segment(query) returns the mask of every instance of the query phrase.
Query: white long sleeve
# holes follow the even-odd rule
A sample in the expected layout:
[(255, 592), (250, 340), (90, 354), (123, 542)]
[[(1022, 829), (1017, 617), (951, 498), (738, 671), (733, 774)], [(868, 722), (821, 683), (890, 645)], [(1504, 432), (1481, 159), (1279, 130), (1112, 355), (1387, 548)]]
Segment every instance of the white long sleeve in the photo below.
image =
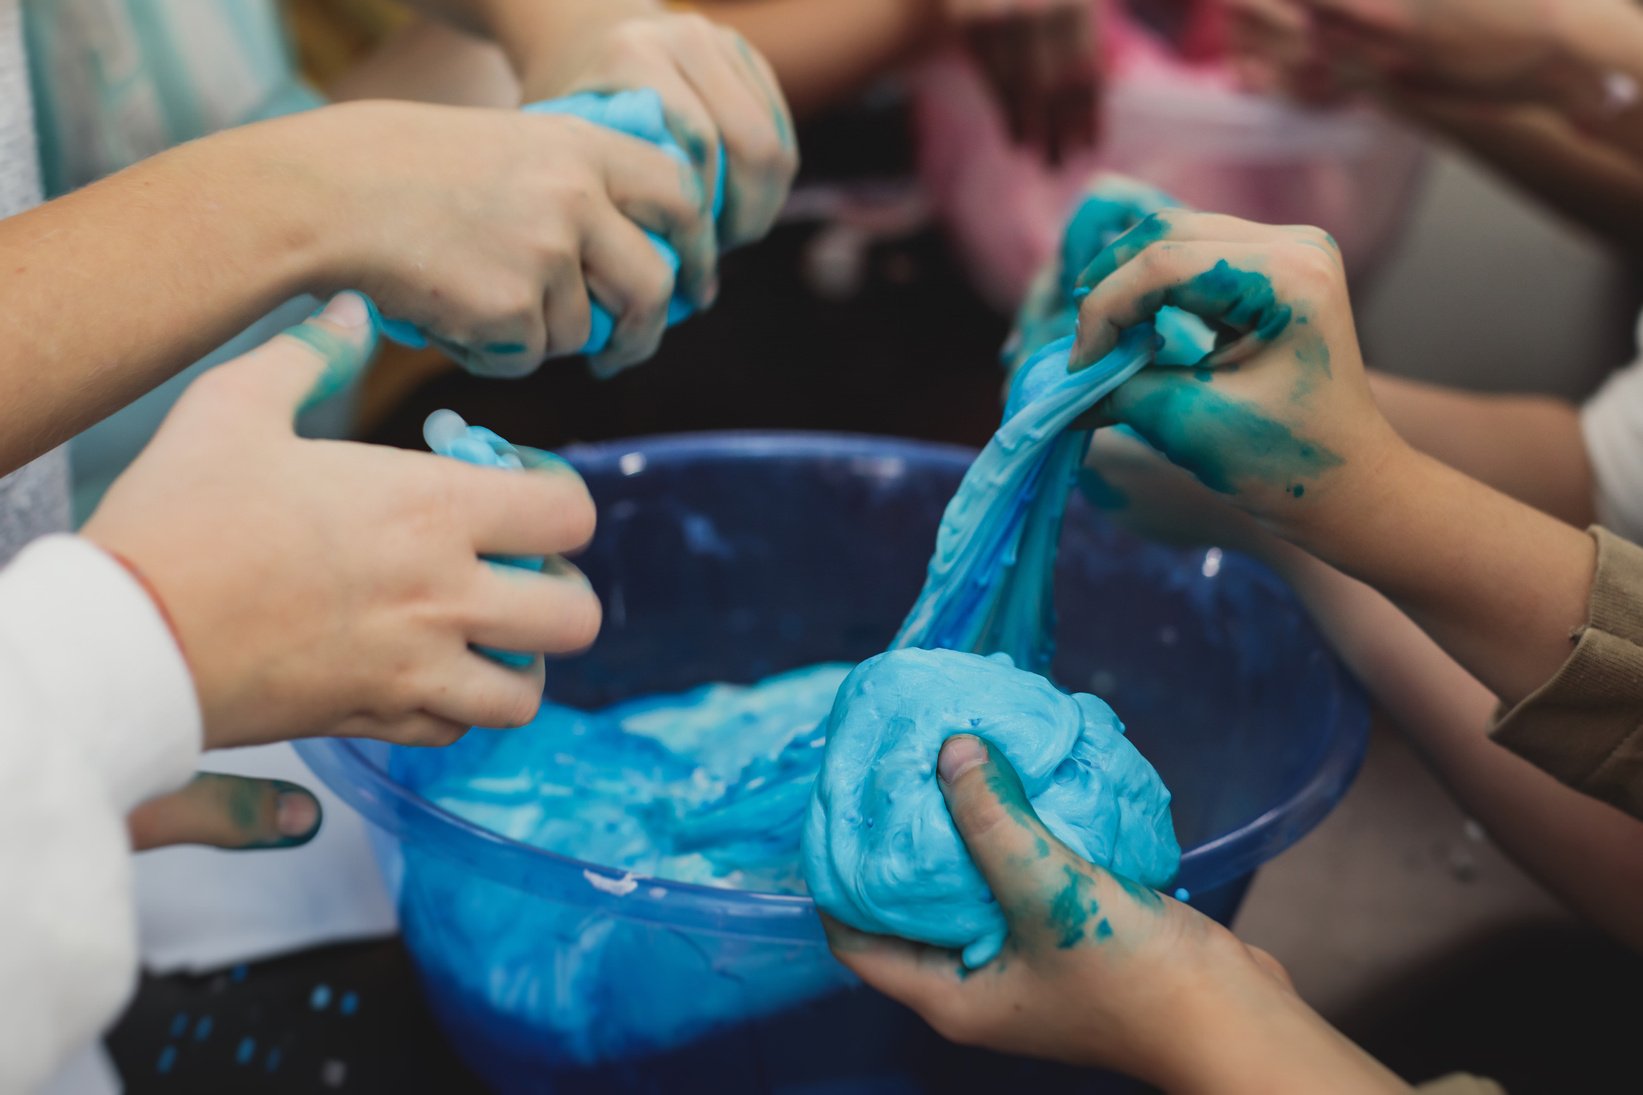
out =
[(1598, 523), (1626, 539), (1643, 543), (1643, 318), (1639, 318), (1639, 360), (1615, 373), (1585, 405), (1581, 414), (1582, 430), (1595, 481), (1595, 506)]
[(3, 1095), (35, 1091), (73, 1052), (95, 1039), (118, 1014), (133, 986), (137, 961), (131, 854), (124, 816), (139, 802), (179, 786), (193, 772), (201, 745), (201, 720), (190, 675), (163, 618), (139, 584), (115, 561), (84, 539), (56, 535), (34, 543), (0, 574), (0, 879), (0, 1090)]

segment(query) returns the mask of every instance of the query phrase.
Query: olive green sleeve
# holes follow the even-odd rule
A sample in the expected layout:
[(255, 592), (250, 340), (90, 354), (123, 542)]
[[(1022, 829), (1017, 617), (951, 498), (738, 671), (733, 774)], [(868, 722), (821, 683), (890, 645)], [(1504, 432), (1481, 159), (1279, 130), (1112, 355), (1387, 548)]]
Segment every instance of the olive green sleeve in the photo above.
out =
[(1587, 623), (1572, 634), (1573, 650), (1568, 660), (1544, 686), (1498, 718), (1492, 732), (1494, 740), (1570, 786), (1643, 818), (1643, 548), (1599, 528), (1591, 531), (1598, 544), (1598, 559)]

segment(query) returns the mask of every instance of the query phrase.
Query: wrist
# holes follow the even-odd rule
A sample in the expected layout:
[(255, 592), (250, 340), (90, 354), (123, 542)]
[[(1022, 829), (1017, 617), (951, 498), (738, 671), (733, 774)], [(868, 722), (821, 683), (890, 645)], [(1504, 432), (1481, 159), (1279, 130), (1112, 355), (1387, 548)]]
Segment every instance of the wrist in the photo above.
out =
[(380, 172), (381, 159), (371, 153), (377, 136), (393, 125), (393, 112), (436, 109), (385, 101), (363, 100), (336, 104), (266, 124), (252, 153), (267, 196), (259, 202), (277, 208), (279, 233), (286, 242), (282, 266), (291, 289), (287, 297), (305, 294), (325, 298), (345, 289), (369, 290), (373, 280), (373, 259), (381, 254), (381, 246), (373, 243), (373, 232), (380, 236), (374, 216), (375, 202), (357, 183), (356, 163), (367, 172)]
[(222, 189), (206, 198), (213, 208), (228, 209), (255, 236), (259, 270), (269, 283), (269, 307), (302, 294), (324, 295), (329, 287), (344, 281), (344, 229), (352, 220), (341, 212), (359, 208), (338, 191), (336, 165), (348, 156), (331, 137), (338, 112), (353, 113), (354, 105), (323, 107), (300, 115), (246, 126), (180, 147), (176, 152), (198, 158), (209, 156), (213, 163), (190, 165), (198, 177), (220, 180)]
[(1386, 513), (1410, 490), (1416, 490), (1424, 471), (1423, 457), (1388, 427), (1376, 430), (1374, 440), (1356, 447), (1343, 463), (1293, 506), (1281, 506), (1277, 512), (1267, 516), (1263, 523), (1280, 539), (1307, 554), (1331, 562), (1362, 533), (1366, 515)]

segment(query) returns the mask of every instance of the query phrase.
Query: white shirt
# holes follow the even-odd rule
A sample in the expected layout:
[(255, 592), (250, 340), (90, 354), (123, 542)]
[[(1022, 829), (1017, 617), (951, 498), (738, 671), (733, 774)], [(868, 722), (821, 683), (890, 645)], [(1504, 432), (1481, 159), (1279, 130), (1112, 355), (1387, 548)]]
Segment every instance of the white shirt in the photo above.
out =
[(1640, 360), (1614, 374), (1582, 409), (1582, 430), (1595, 481), (1595, 505), (1599, 523), (1613, 532), (1635, 542), (1643, 543), (1643, 317), (1639, 321)]
[(0, 574), (0, 876), (6, 884), (0, 899), (0, 1094), (34, 1092), (76, 1051), (93, 1042), (118, 1015), (136, 982), (137, 939), (131, 851), (124, 818), (137, 803), (180, 786), (194, 773), (201, 744), (201, 718), (189, 671), (162, 617), (140, 585), (114, 560), (84, 539), (60, 535), (36, 541)]

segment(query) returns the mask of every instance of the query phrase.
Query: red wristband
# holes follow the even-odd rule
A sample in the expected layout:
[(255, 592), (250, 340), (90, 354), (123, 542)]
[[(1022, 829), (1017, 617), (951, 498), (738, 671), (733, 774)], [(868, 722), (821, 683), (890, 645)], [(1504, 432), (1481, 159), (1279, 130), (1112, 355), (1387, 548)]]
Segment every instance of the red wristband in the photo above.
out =
[(174, 620), (159, 592), (142, 571), (129, 559), (117, 552), (104, 548), (103, 550), (130, 575), (146, 594), (165, 624), (179, 650), (183, 651), (183, 644)]

